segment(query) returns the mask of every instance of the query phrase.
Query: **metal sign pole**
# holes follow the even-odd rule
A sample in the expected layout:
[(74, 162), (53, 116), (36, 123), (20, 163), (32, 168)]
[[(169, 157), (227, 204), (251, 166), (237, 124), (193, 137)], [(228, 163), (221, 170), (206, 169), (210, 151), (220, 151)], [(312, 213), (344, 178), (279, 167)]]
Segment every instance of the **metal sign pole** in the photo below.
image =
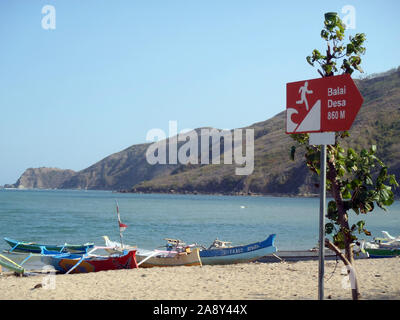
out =
[(324, 262), (325, 256), (324, 258), (325, 235), (325, 219), (326, 197), (326, 144), (321, 145), (320, 172), (320, 204), (319, 237), (319, 276), (318, 278), (319, 282), (318, 295), (319, 300), (324, 300)]

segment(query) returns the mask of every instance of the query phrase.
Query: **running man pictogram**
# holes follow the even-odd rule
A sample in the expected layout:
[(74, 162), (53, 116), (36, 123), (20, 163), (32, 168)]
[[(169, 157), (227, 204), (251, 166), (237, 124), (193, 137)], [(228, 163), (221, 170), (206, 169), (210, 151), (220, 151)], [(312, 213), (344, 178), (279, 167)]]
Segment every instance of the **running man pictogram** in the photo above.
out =
[(305, 104), (307, 112), (309, 109), (308, 102), (306, 96), (306, 94), (312, 94), (313, 92), (312, 90), (308, 90), (308, 81), (306, 81), (304, 85), (305, 86), (300, 87), (299, 92), (301, 95), (301, 100), (297, 101), (296, 100), (296, 104)]

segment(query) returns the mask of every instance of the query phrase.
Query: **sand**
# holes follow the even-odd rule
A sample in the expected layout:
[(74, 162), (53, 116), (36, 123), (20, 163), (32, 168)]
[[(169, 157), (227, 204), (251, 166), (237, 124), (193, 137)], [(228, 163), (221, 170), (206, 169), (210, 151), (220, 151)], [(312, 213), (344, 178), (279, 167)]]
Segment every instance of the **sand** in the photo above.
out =
[[(0, 276), (0, 300), (33, 300), (42, 299), (71, 300), (92, 299), (167, 300), (270, 300), (283, 299), (287, 300), (312, 299), (318, 299), (318, 261), (304, 261), (292, 263), (283, 262), (279, 263), (251, 263), (223, 266), (183, 267), (175, 267), (106, 271), (96, 273), (63, 275), (43, 275), (27, 277)], [(400, 257), (388, 259), (375, 259), (357, 260), (356, 265), (362, 299), (371, 300), (400, 300)], [(331, 299), (351, 299), (351, 288), (342, 262), (328, 261), (325, 264), (325, 297)]]

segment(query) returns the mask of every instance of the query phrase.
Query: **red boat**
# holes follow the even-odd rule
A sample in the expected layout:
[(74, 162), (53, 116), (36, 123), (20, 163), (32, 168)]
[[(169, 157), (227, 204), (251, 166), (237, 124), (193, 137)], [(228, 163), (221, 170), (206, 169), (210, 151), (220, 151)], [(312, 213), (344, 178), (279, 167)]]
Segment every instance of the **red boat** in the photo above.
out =
[(118, 255), (102, 256), (94, 255), (90, 253), (82, 255), (74, 254), (45, 254), (41, 259), (43, 263), (53, 266), (56, 270), (62, 273), (83, 273), (105, 271), (110, 270), (138, 268), (136, 257), (136, 250), (130, 250)]

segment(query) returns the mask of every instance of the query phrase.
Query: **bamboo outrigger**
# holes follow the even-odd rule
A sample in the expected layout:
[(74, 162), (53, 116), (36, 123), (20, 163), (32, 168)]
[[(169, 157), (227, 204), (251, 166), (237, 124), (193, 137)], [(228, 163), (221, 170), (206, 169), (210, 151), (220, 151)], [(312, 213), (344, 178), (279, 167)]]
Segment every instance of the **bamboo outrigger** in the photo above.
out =
[[(23, 275), (25, 271), (24, 267), (21, 266), (23, 265), (18, 264), (5, 256), (0, 254), (0, 267), (3, 267), (8, 269), (20, 275)], [(1, 272), (1, 268), (0, 270)]]

